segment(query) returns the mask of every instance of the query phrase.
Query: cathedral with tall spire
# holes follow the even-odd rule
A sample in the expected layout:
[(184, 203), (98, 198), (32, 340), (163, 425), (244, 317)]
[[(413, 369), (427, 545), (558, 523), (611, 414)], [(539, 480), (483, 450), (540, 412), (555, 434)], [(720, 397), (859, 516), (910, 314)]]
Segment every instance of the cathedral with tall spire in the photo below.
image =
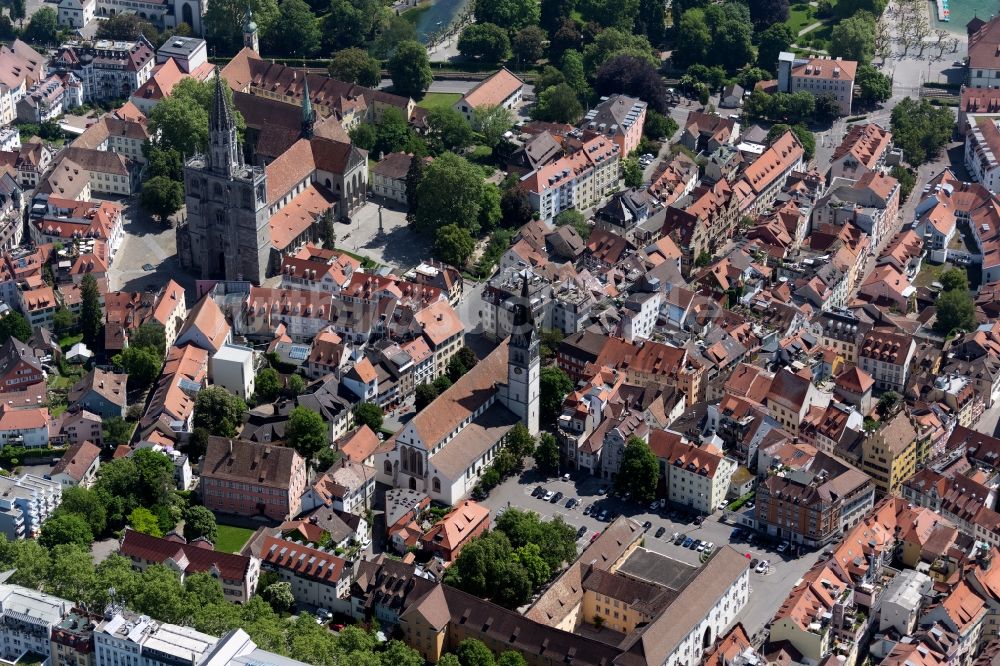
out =
[(270, 260), (271, 248), (267, 199), (267, 177), (264, 169), (247, 165), (244, 161), (233, 110), (222, 79), (217, 70), (213, 104), (209, 124), (208, 150), (187, 160), (184, 171), (187, 218), (177, 228), (178, 253), (182, 266), (204, 278), (232, 280), (248, 280), (258, 284), (266, 277)]
[[(177, 226), (177, 245), (181, 266), (203, 279), (252, 282), (259, 285), (280, 270), (282, 256), (295, 252), (304, 243), (318, 241), (321, 217), (329, 211), (342, 220), (363, 203), (367, 182), (367, 152), (352, 145), (344, 134), (343, 141), (316, 131), (317, 116), (306, 73), (289, 69), (301, 95), (300, 109), (285, 104), (282, 113), (299, 119), (299, 128), (277, 127), (285, 146), (280, 154), (265, 162), (251, 151), (247, 160), (246, 148), (238, 130), (236, 114), (224, 78), (216, 69), (214, 97), (209, 122), (209, 135), (205, 152), (188, 158), (183, 169), (187, 215)], [(253, 23), (248, 12), (248, 26)]]

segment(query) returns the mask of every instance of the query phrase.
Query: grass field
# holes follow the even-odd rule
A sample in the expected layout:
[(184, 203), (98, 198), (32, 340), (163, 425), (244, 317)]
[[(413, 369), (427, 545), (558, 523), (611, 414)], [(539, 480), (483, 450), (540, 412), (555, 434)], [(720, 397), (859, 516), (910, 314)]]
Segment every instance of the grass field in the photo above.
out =
[(425, 97), (416, 105), (429, 111), (441, 108), (451, 108), (454, 103), (462, 96), (457, 93), (427, 93)]
[(792, 30), (793, 34), (797, 36), (800, 30), (817, 21), (814, 7), (809, 6), (807, 2), (801, 2), (789, 6), (789, 17), (786, 23)]
[(252, 529), (219, 524), (218, 527), (218, 537), (215, 546), (217, 551), (229, 553), (236, 553), (243, 547), (253, 533)]

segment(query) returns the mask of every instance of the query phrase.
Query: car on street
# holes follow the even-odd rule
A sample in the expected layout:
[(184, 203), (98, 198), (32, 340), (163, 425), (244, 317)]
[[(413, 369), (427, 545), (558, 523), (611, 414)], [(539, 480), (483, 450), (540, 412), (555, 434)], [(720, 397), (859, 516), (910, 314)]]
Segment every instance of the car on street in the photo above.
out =
[(567, 473), (562, 476), (562, 480), (567, 482), (570, 481), (571, 477), (572, 476), (568, 473)]
[(756, 566), (754, 570), (757, 574), (762, 574), (766, 573), (769, 567), (769, 562), (766, 560), (761, 560)]
[(788, 542), (783, 542), (777, 547), (777, 551), (780, 555), (781, 554), (785, 553), (789, 546)]
[(587, 532), (588, 528), (585, 526), (580, 526), (579, 530), (578, 528), (577, 534), (578, 538), (581, 538)]
[(675, 545), (683, 545), (685, 541), (688, 537), (682, 534), (676, 534), (673, 540)]
[(546, 491), (545, 487), (540, 486), (536, 486), (536, 487), (532, 492), (532, 497), (541, 497), (545, 495)]
[(742, 538), (744, 533), (742, 528), (735, 528), (732, 532), (730, 536), (731, 540), (738, 540)]
[(652, 525), (651, 521), (648, 520), (643, 523), (643, 530), (647, 532), (651, 529)]
[(666, 529), (666, 528), (662, 526), (657, 529), (655, 536), (656, 538), (660, 538), (665, 533)]
[(582, 512), (585, 515), (591, 515), (593, 506), (594, 505), (590, 504), (585, 507), (584, 508)]
[(560, 492), (556, 492), (550, 501), (551, 501), (551, 503), (555, 504), (559, 502), (563, 499), (564, 495), (560, 490)]
[(580, 502), (576, 499), (574, 498), (570, 498), (566, 501), (565, 505), (567, 509), (574, 509), (579, 503)]
[(697, 515), (694, 520), (694, 524), (700, 526), (703, 522), (704, 518), (700, 515)]
[(551, 491), (546, 491), (543, 497), (541, 498), (545, 501), (551, 501), (555, 494)]
[(154, 266), (152, 264), (146, 263), (142, 265), (142, 270), (147, 271), (145, 272), (150, 272), (154, 270)]
[(601, 534), (601, 531), (598, 531), (593, 534), (590, 540), (592, 544)]
[(682, 543), (682, 547), (686, 548), (690, 548), (691, 544), (693, 544), (695, 540), (690, 537), (685, 537), (683, 542)]

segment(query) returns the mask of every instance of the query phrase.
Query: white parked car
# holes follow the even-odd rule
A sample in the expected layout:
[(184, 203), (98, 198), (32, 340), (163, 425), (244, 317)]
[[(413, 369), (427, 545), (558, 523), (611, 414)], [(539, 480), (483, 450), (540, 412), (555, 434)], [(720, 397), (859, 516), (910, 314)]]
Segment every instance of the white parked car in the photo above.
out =
[(698, 552), (702, 552), (702, 551), (706, 550), (708, 544), (706, 542), (702, 542), (698, 544), (697, 550)]
[(788, 542), (783, 542), (778, 546), (777, 551), (780, 555), (781, 554), (785, 553), (787, 549), (788, 551), (789, 546)]
[(757, 574), (763, 574), (767, 572), (769, 568), (769, 560), (761, 560), (758, 564), (755, 570)]
[(713, 542), (706, 542), (704, 545), (704, 549), (706, 553), (710, 553), (714, 550), (714, 546), (715, 547)]
[(551, 500), (554, 495), (554, 491), (547, 491), (543, 497), (543, 500), (547, 502)]

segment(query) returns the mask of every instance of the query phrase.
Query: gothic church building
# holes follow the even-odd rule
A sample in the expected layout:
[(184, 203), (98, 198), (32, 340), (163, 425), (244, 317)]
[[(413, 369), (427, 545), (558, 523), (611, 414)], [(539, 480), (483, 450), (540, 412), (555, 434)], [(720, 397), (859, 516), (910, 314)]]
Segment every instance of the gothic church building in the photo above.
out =
[(420, 490), (435, 500), (453, 505), (469, 494), (505, 443), (507, 436), (517, 423), (523, 423), (534, 437), (539, 434), (539, 390), (540, 368), (539, 341), (526, 296), (522, 290), (522, 297), (513, 310), (513, 329), (510, 336), (430, 404), (417, 414), (376, 453), (377, 480), (393, 487)]
[[(314, 135), (315, 119), (307, 89), (303, 98), (301, 128), (298, 138), (282, 153), (265, 165), (246, 163), (238, 137), (234, 114), (223, 87), (223, 80), (217, 70), (215, 95), (210, 119), (208, 151), (186, 160), (184, 178), (187, 217), (176, 229), (178, 254), (182, 267), (205, 279), (236, 281), (246, 280), (258, 285), (279, 271), (282, 256), (319, 237), (319, 218), (329, 210), (337, 218), (346, 218), (364, 199), (368, 177), (366, 152), (347, 142)], [(344, 201), (335, 192), (360, 192), (360, 196)]]

